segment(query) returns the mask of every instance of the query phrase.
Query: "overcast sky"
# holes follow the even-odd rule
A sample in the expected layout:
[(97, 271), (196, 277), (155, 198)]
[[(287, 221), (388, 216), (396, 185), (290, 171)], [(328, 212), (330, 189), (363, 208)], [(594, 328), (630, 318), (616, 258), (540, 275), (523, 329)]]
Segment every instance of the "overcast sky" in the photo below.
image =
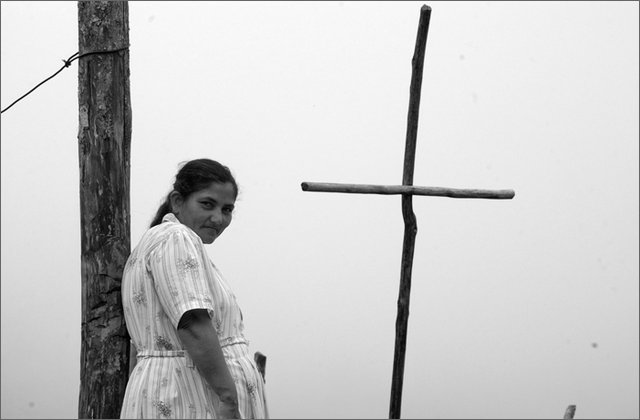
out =
[[(561, 418), (568, 404), (577, 404), (576, 418), (639, 418), (638, 252), (639, 211), (638, 196), (638, 2), (434, 2), (427, 44), (414, 185), (466, 188), (515, 189), (514, 200), (484, 200), (414, 197), (418, 227), (414, 264), (402, 413), (405, 418)], [(271, 415), (276, 418), (386, 418), (388, 414), (403, 228), (400, 197), (301, 192), (302, 181), (401, 184), (411, 65), (421, 2), (130, 2), (130, 59), (133, 126), (131, 156), (131, 242), (135, 246), (170, 186), (180, 162), (205, 156), (231, 167), (241, 187), (234, 222), (208, 251), (239, 297), (252, 350), (267, 354), (266, 380)], [(77, 418), (81, 316), (77, 72), (77, 62), (2, 115), (1, 188), (2, 418)], [(1, 104), (3, 108), (57, 70), (77, 49), (77, 2), (1, 2)]]

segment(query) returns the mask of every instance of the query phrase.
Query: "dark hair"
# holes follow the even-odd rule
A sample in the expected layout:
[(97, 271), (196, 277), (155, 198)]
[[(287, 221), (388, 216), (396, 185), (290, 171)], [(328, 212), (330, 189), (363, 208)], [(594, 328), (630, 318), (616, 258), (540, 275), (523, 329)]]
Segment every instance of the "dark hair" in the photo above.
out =
[(172, 191), (168, 195), (157, 211), (149, 227), (152, 227), (161, 224), (163, 216), (172, 211), (169, 197), (173, 191), (177, 192), (185, 199), (193, 193), (208, 187), (212, 182), (221, 183), (232, 183), (236, 198), (238, 194), (238, 186), (229, 168), (216, 161), (204, 158), (192, 160), (186, 163), (181, 167), (176, 176)]

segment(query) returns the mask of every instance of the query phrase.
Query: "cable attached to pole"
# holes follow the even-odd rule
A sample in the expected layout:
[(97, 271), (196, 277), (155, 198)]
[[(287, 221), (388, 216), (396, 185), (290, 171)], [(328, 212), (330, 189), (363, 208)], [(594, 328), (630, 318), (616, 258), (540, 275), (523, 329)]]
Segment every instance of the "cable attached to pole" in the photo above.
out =
[(80, 58), (90, 55), (112, 53), (114, 53), (128, 49), (130, 47), (123, 47), (115, 50), (97, 51), (89, 52), (81, 54), (77, 52), (71, 56), (66, 60), (61, 60), (65, 63), (61, 68), (52, 75), (36, 85), (36, 86), (23, 95), (8, 106), (0, 111), (0, 114), (3, 113), (24, 98), (30, 94), (43, 84), (51, 79), (57, 75), (63, 70), (71, 65), (72, 62)]

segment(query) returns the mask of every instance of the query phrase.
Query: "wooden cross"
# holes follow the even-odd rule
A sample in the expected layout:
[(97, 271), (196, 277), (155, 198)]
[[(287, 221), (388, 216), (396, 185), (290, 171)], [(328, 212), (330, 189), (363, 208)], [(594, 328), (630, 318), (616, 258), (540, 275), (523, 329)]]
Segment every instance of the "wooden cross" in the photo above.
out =
[(405, 224), (401, 268), (401, 273), (396, 324), (396, 335), (389, 416), (390, 420), (400, 418), (400, 413), (406, 345), (412, 265), (417, 227), (416, 218), (412, 208), (412, 195), (442, 196), (456, 198), (512, 199), (515, 194), (513, 190), (487, 190), (413, 186), (413, 179), (420, 96), (425, 49), (431, 10), (429, 6), (423, 5), (421, 10), (416, 44), (412, 61), (412, 72), (404, 162), (402, 185), (374, 185), (302, 182), (301, 186), (303, 191), (378, 194), (401, 194), (403, 219)]

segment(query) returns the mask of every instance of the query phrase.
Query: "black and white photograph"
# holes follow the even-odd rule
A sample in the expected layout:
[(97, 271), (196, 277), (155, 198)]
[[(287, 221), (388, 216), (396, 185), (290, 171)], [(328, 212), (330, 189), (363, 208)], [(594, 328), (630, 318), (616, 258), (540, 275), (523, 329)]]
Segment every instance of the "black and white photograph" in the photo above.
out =
[(1, 22), (1, 393), (0, 416), (4, 419), (101, 418), (470, 419), (640, 419), (639, 1), (146, 1), (1, 1)]

